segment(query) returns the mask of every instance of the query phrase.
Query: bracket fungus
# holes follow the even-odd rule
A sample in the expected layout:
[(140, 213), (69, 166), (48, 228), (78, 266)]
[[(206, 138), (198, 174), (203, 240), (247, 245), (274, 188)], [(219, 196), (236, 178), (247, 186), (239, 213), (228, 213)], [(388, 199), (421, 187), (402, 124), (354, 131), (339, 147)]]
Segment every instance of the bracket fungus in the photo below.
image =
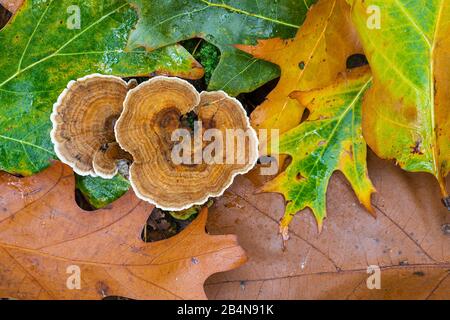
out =
[[(114, 177), (117, 173), (119, 171), (120, 161), (125, 161), (129, 166), (132, 162), (132, 158), (130, 154), (122, 149), (117, 142), (112, 142), (102, 146), (95, 154), (93, 158), (93, 168), (96, 174), (100, 176), (105, 178)], [(124, 176), (127, 174), (123, 174)]]
[(127, 83), (119, 77), (94, 74), (69, 82), (67, 87), (61, 94), (53, 107), (51, 118), (53, 126), (51, 133), (51, 139), (55, 146), (55, 151), (60, 160), (72, 167), (77, 174), (84, 175), (99, 176), (105, 178), (111, 178), (117, 173), (116, 162), (121, 157), (129, 157), (124, 151), (120, 151), (115, 143), (114, 126), (123, 109), (123, 102), (129, 89), (134, 88), (138, 83), (134, 80)]
[[(246, 173), (255, 165), (258, 155), (258, 142), (255, 131), (251, 127), (244, 109), (238, 100), (230, 97), (223, 91), (198, 93), (194, 87), (186, 81), (176, 78), (158, 76), (143, 83), (128, 92), (122, 113), (115, 126), (116, 139), (122, 148), (132, 155), (133, 162), (130, 168), (130, 182), (137, 196), (165, 210), (182, 210), (197, 204), (204, 204), (209, 197), (220, 196), (231, 183), (236, 175)], [(193, 112), (196, 116), (195, 122), (185, 118)]]

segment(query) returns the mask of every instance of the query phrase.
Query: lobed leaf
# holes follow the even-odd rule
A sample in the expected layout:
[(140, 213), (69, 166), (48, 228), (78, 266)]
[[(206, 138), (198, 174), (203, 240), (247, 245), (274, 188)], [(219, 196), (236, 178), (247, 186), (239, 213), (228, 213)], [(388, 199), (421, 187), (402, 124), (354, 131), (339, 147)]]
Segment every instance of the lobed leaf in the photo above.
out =
[(251, 54), (256, 58), (262, 59), (279, 65), (281, 72), (281, 76), (277, 86), (267, 97), (265, 101), (252, 112), (251, 117), (252, 124), (255, 128), (276, 129), (284, 132), (296, 126), (300, 123), (305, 107), (289, 97), (290, 93), (295, 90), (305, 91), (330, 85), (335, 81), (337, 75), (341, 72), (345, 72), (347, 58), (352, 55), (363, 52), (357, 34), (352, 24), (350, 14), (350, 6), (343, 0), (320, 0), (317, 4), (313, 5), (309, 12), (305, 21), (293, 39), (285, 40), (278, 38), (266, 40), (259, 40), (257, 46), (235, 45), (239, 49)]
[[(134, 299), (206, 299), (202, 284), (211, 274), (236, 268), (246, 261), (245, 254), (233, 235), (208, 235), (205, 231), (207, 208), (184, 230), (172, 238), (154, 243), (144, 243), (141, 234), (153, 206), (139, 200), (131, 191), (108, 208), (91, 213), (80, 210), (74, 200), (74, 178), (71, 168), (56, 162), (52, 167), (36, 176), (20, 179), (0, 172), (0, 260), (0, 296), (21, 299), (101, 299), (107, 296), (119, 296)], [(80, 289), (69, 289), (77, 272), (81, 280)]]
[(352, 70), (345, 77), (341, 77), (336, 83), (328, 87), (307, 92), (296, 92), (291, 95), (297, 99), (311, 111), (307, 120), (280, 137), (280, 153), (292, 156), (292, 161), (285, 171), (264, 186), (262, 190), (266, 192), (277, 192), (283, 194), (287, 202), (285, 214), (280, 224), (282, 234), (287, 238), (287, 228), (293, 217), (297, 212), (307, 207), (311, 208), (316, 218), (320, 230), (326, 214), (326, 194), (329, 180), (334, 171), (340, 170), (351, 184), (359, 200), (368, 210), (372, 211), (370, 199), (374, 189), (368, 175), (366, 161), (367, 147), (362, 135), (361, 120), (362, 103), (364, 94), (371, 84), (372, 79), (369, 69), (365, 68)]

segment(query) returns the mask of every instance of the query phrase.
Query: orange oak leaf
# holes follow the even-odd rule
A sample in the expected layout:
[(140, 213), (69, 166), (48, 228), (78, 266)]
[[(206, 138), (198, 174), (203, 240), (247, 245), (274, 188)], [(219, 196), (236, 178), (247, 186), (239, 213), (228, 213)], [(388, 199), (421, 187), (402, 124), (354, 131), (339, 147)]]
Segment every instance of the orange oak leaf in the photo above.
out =
[[(153, 206), (138, 200), (131, 191), (107, 208), (93, 212), (85, 212), (77, 206), (74, 199), (74, 177), (70, 168), (58, 162), (49, 169), (35, 176), (20, 179), (0, 172), (0, 297), (10, 297), (22, 299), (98, 299), (108, 296), (122, 296), (137, 299), (206, 299), (203, 287), (204, 282), (211, 274), (236, 268), (246, 260), (245, 254), (233, 235), (210, 236), (205, 231), (208, 210), (203, 210), (197, 219), (184, 230), (172, 238), (149, 244), (141, 241), (141, 232)], [(79, 275), (79, 290), (75, 277)]]
[(268, 96), (265, 102), (256, 108), (251, 115), (251, 122), (255, 128), (278, 129), (282, 133), (298, 125), (303, 115), (304, 107), (289, 97), (290, 93), (297, 90), (306, 91), (330, 85), (334, 82), (338, 74), (345, 71), (347, 58), (351, 55), (363, 52), (359, 42), (356, 30), (352, 27), (349, 5), (343, 0), (321, 0), (311, 8), (304, 23), (299, 29), (295, 38), (288, 40), (277, 38), (266, 40), (259, 40), (257, 46), (241, 45), (236, 45), (236, 47), (256, 57), (279, 65), (281, 70), (281, 77), (277, 86)]

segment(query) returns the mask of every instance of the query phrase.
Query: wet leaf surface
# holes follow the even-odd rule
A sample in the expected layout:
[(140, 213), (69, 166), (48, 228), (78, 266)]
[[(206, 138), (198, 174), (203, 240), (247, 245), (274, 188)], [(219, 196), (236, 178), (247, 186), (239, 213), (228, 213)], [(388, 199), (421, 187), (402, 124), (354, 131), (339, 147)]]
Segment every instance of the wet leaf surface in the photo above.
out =
[[(211, 277), (207, 282), (206, 289), (209, 298), (216, 299), (421, 299), (450, 299), (450, 245), (448, 228), (450, 221), (447, 210), (439, 203), (439, 189), (430, 175), (406, 173), (387, 161), (380, 160), (370, 153), (368, 163), (370, 175), (378, 192), (373, 198), (372, 202), (377, 215), (376, 219), (370, 215), (359, 204), (351, 188), (341, 174), (334, 175), (330, 183), (327, 201), (329, 215), (320, 236), (313, 216), (305, 211), (291, 223), (291, 237), (284, 252), (281, 239), (277, 233), (279, 221), (284, 211), (284, 202), (281, 196), (273, 194), (255, 194), (256, 190), (271, 177), (262, 177), (256, 169), (244, 177), (238, 178), (226, 194), (211, 208), (208, 230), (213, 233), (236, 233), (240, 243), (248, 253), (249, 261), (240, 269)], [(381, 290), (368, 290), (366, 285), (368, 264), (381, 267)]]
[(55, 156), (49, 134), (51, 125), (50, 116), (52, 105), (69, 81), (95, 72), (123, 76), (147, 75), (156, 71), (192, 78), (197, 78), (203, 76), (203, 70), (184, 48), (177, 46), (168, 47), (151, 53), (142, 50), (124, 51), (129, 33), (136, 21), (136, 12), (123, 0), (105, 1), (95, 0), (80, 6), (80, 29), (75, 25), (68, 26), (68, 9), (73, 3), (69, 0), (59, 1), (49, 0), (36, 2), (30, 0), (25, 2), (21, 8), (0, 33), (0, 47), (9, 49), (0, 51), (0, 169), (14, 174), (29, 175), (36, 173), (47, 167)]
[(202, 38), (219, 48), (221, 52), (220, 62), (211, 77), (209, 84), (209, 90), (223, 90), (232, 95), (237, 95), (243, 92), (250, 92), (279, 75), (277, 68), (269, 63), (261, 61), (239, 51), (232, 46), (236, 44), (255, 44), (256, 39), (263, 39), (275, 37), (288, 38), (294, 36), (297, 29), (304, 19), (308, 8), (314, 1), (280, 0), (275, 2), (271, 0), (249, 1), (238, 1), (174, 0), (164, 1), (154, 0), (150, 1), (134, 0), (128, 0), (132, 5), (138, 8), (139, 20), (135, 30), (131, 34), (128, 47), (132, 49), (139, 47), (154, 49), (180, 41), (197, 37)]
[(278, 38), (263, 40), (259, 40), (256, 46), (237, 44), (236, 47), (260, 59), (266, 60), (278, 65), (281, 71), (281, 76), (277, 86), (267, 97), (265, 101), (255, 109), (251, 116), (252, 124), (255, 128), (278, 129), (282, 133), (298, 125), (301, 120), (305, 106), (290, 98), (290, 93), (296, 90), (306, 91), (320, 88), (330, 85), (335, 82), (338, 74), (346, 71), (346, 62), (349, 55), (363, 52), (355, 29), (352, 24), (350, 17), (350, 7), (342, 0), (322, 0), (312, 6), (303, 24), (299, 29), (295, 38), (285, 40)]
[[(245, 254), (233, 235), (211, 236), (205, 233), (206, 209), (184, 230), (170, 239), (147, 244), (141, 240), (142, 230), (153, 207), (139, 200), (130, 192), (106, 209), (90, 212), (79, 209), (74, 199), (74, 176), (69, 167), (56, 162), (51, 168), (35, 176), (20, 179), (4, 173), (0, 173), (0, 296), (24, 299), (99, 299), (109, 296), (119, 296), (137, 299), (204, 299), (203, 283), (211, 274), (239, 267), (245, 260)], [(70, 290), (66, 285), (75, 267), (79, 269), (81, 284), (80, 290)]]
[(297, 212), (307, 207), (311, 208), (321, 231), (323, 220), (326, 216), (326, 194), (329, 180), (334, 171), (338, 170), (342, 172), (351, 184), (359, 200), (369, 211), (373, 212), (370, 202), (372, 194), (375, 190), (368, 176), (366, 161), (367, 147), (362, 134), (361, 121), (363, 96), (371, 84), (372, 78), (369, 68), (359, 68), (350, 71), (339, 78), (335, 84), (325, 88), (306, 92), (297, 91), (290, 95), (302, 104), (307, 107), (310, 113), (307, 119), (295, 128), (283, 134), (280, 138), (279, 153), (291, 156), (292, 161), (283, 172), (271, 181), (265, 184), (262, 190), (266, 192), (277, 192), (283, 194), (287, 202), (285, 215), (280, 223), (280, 227), (284, 237), (288, 238), (288, 227)]

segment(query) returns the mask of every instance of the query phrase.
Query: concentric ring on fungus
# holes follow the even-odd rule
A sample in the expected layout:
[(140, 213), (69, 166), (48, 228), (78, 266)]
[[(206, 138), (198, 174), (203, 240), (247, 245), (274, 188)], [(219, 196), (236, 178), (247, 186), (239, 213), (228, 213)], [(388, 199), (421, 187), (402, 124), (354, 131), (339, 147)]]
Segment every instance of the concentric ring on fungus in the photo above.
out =
[[(203, 204), (210, 197), (220, 196), (231, 183), (236, 175), (248, 172), (256, 163), (258, 155), (258, 142), (255, 131), (251, 127), (244, 109), (238, 100), (230, 97), (223, 91), (198, 93), (194, 87), (186, 81), (177, 78), (158, 76), (143, 83), (128, 92), (122, 113), (115, 126), (116, 139), (122, 148), (132, 155), (133, 163), (130, 168), (130, 182), (138, 197), (154, 204), (163, 210), (182, 210), (197, 204)], [(195, 113), (203, 129), (217, 129), (226, 137), (226, 129), (240, 129), (246, 132), (244, 148), (245, 159), (242, 163), (228, 162), (187, 164), (173, 162), (172, 151), (177, 142), (172, 141), (172, 133), (177, 129), (190, 130), (184, 119), (188, 113)], [(236, 160), (237, 147), (232, 155), (224, 146), (220, 157), (230, 156)], [(210, 142), (203, 141), (201, 147), (202, 153)]]
[(106, 178), (112, 178), (117, 174), (119, 170), (118, 166), (118, 162), (122, 160), (128, 165), (132, 163), (132, 158), (130, 154), (123, 150), (117, 142), (112, 142), (102, 146), (99, 151), (96, 152), (93, 158), (93, 167), (95, 172), (100, 176)]
[[(82, 175), (100, 176), (104, 178), (112, 178), (118, 170), (102, 170), (105, 158), (101, 157), (103, 162), (94, 167), (94, 156), (107, 146), (115, 142), (114, 126), (123, 109), (123, 102), (129, 89), (134, 87), (138, 84), (133, 80), (127, 83), (119, 77), (96, 74), (92, 74), (74, 81), (70, 81), (66, 88), (60, 95), (53, 107), (53, 112), (51, 116), (53, 127), (51, 131), (51, 137), (55, 151), (59, 159), (73, 168), (77, 174)], [(115, 153), (119, 155), (124, 153)]]

